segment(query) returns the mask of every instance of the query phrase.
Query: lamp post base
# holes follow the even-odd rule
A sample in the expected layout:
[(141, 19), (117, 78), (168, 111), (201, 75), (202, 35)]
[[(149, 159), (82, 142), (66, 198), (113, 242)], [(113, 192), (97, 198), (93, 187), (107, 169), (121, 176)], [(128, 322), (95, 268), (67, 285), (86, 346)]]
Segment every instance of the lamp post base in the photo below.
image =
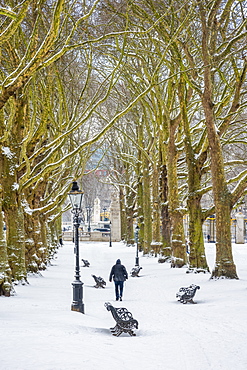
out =
[(77, 302), (72, 302), (71, 307), (71, 311), (74, 311), (79, 312), (84, 314), (85, 313), (84, 310), (84, 304), (82, 303), (78, 304)]
[(139, 257), (136, 257), (135, 266), (139, 267)]
[(83, 283), (80, 281), (75, 281), (72, 283), (73, 291), (73, 301), (71, 305), (71, 310), (79, 312), (84, 313), (84, 305), (82, 300), (83, 294), (83, 288), (82, 290)]

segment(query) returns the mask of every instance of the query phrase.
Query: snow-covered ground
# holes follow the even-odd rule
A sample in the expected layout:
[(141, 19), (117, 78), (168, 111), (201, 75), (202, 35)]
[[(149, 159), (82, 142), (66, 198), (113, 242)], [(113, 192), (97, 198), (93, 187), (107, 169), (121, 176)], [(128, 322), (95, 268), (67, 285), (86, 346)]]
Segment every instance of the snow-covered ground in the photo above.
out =
[[(135, 263), (136, 247), (127, 247), (122, 243), (114, 243), (111, 249), (108, 243), (80, 242), (80, 257), (90, 261), (90, 267), (81, 267), (81, 279), (83, 283), (85, 314), (71, 311), (72, 293), (71, 283), (74, 278), (74, 264), (73, 243), (67, 242), (58, 252), (57, 257), (41, 277), (29, 276), (29, 286), (16, 286), (16, 295), (9, 298), (0, 296), (0, 317), (1, 343), (0, 370), (7, 370), (107, 370), (111, 369), (126, 370), (132, 369), (143, 370), (184, 370), (247, 370), (247, 245), (233, 245), (234, 260), (236, 264), (239, 280), (209, 280), (210, 274), (185, 274), (186, 269), (171, 269), (168, 264), (158, 264), (157, 258), (140, 256), (140, 264), (143, 268), (139, 277), (130, 277), (125, 284), (123, 302), (114, 302), (114, 286), (108, 279), (110, 270), (118, 257), (130, 272)], [(123, 334), (119, 337), (114, 337), (109, 330), (115, 323), (110, 312), (105, 309), (104, 303), (110, 301), (115, 307), (126, 307), (139, 322), (139, 328), (136, 332), (136, 338)], [(197, 304), (182, 304), (176, 300), (176, 293), (181, 286), (188, 286), (193, 283), (202, 287), (197, 292), (194, 299)], [(215, 244), (207, 244), (206, 249), (208, 262), (211, 269), (214, 263)], [(91, 274), (103, 277), (107, 283), (106, 289), (96, 289)]]

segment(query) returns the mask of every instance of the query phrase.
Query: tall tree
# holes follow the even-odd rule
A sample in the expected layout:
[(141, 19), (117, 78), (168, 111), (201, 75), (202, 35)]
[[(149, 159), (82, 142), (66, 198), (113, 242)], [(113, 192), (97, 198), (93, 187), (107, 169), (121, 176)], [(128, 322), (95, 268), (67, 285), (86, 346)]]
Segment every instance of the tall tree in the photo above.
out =
[[(228, 188), (225, 174), (222, 148), (217, 128), (218, 126), (215, 104), (218, 100), (215, 96), (215, 87), (218, 71), (222, 70), (223, 63), (231, 63), (234, 68), (233, 73), (236, 77), (235, 82), (235, 93), (230, 106), (230, 110), (232, 115), (237, 111), (239, 106), (240, 90), (242, 87), (246, 72), (246, 62), (244, 61), (236, 73), (237, 64), (232, 57), (232, 51), (241, 52), (243, 46), (242, 41), (246, 35), (244, 27), (246, 23), (245, 19), (241, 20), (241, 16), (236, 19), (236, 13), (233, 8), (240, 9), (240, 3), (233, 5), (233, 0), (225, 4), (215, 1), (210, 5), (203, 2), (198, 3), (201, 21), (201, 28), (202, 34), (201, 43), (204, 87), (202, 95), (202, 104), (204, 112), (210, 151), (212, 180), (214, 198), (216, 215), (216, 232), (217, 236), (216, 249), (216, 262), (212, 277), (216, 277), (237, 278), (236, 268), (233, 259), (231, 245), (230, 217), (232, 206), (232, 196)], [(237, 27), (232, 34), (232, 26), (237, 21)], [(227, 40), (231, 33), (230, 41)]]

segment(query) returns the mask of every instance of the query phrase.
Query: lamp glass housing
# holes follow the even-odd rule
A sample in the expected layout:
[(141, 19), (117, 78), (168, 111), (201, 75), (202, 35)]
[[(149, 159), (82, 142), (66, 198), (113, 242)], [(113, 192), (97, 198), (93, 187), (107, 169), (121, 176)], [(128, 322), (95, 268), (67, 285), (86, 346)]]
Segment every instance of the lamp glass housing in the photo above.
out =
[(73, 210), (76, 210), (81, 211), (82, 202), (83, 194), (84, 194), (83, 191), (79, 190), (79, 188), (76, 182), (73, 182), (73, 185), (71, 190), (68, 195), (69, 195), (70, 200), (72, 207)]

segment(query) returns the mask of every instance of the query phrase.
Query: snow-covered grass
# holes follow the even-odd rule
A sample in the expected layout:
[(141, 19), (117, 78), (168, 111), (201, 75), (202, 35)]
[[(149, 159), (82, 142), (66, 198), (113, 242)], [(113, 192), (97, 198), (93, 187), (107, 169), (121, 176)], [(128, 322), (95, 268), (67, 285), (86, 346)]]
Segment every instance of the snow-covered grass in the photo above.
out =
[[(117, 369), (124, 370), (134, 369), (147, 370), (184, 370), (247, 370), (247, 332), (246, 328), (247, 308), (247, 245), (233, 245), (233, 252), (238, 274), (240, 280), (209, 280), (210, 274), (185, 274), (186, 269), (171, 269), (169, 264), (159, 264), (157, 258), (140, 256), (141, 273), (139, 277), (130, 277), (125, 284), (123, 302), (114, 302), (114, 285), (108, 281), (110, 269), (118, 257), (129, 271), (134, 267), (136, 248), (127, 247), (122, 243), (114, 243), (111, 249), (108, 243), (80, 242), (80, 258), (88, 259), (91, 267), (81, 267), (81, 279), (83, 283), (85, 314), (71, 311), (72, 293), (72, 282), (74, 278), (74, 266), (73, 243), (67, 242), (58, 252), (57, 257), (41, 277), (29, 276), (29, 286), (16, 286), (16, 295), (9, 298), (0, 296), (0, 307), (1, 349), (0, 370), (72, 370), (76, 369), (101, 370)], [(136, 338), (123, 334), (119, 337), (112, 336), (109, 328), (115, 325), (111, 313), (106, 310), (104, 303), (110, 301), (115, 307), (126, 307), (139, 322), (139, 328), (136, 332)], [(200, 285), (194, 299), (197, 304), (182, 304), (176, 300), (176, 293), (180, 287), (192, 284)], [(210, 268), (214, 265), (215, 244), (206, 244), (207, 258)], [(90, 274), (103, 277), (107, 283), (106, 289), (96, 289), (94, 280)]]

